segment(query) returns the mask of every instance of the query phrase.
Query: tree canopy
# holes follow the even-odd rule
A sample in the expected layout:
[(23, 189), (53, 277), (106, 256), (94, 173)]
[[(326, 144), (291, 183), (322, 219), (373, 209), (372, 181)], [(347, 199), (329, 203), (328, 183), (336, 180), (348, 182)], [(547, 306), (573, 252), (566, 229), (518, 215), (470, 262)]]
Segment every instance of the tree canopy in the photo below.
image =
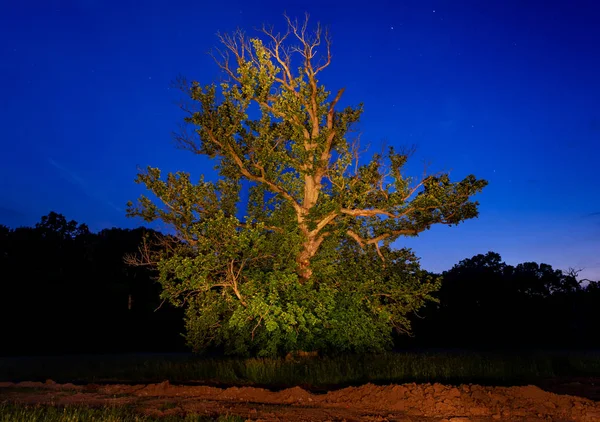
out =
[[(179, 147), (214, 159), (219, 178), (212, 182), (201, 176), (196, 183), (187, 172), (170, 173), (163, 179), (159, 169), (150, 167), (139, 173), (136, 182), (144, 184), (154, 197), (143, 196), (128, 205), (128, 215), (142, 217), (147, 221), (161, 220), (174, 228), (174, 235), (163, 238), (160, 253), (152, 253), (143, 245), (136, 264), (157, 266), (164, 298), (186, 309), (187, 342), (197, 351), (221, 345), (228, 353), (270, 355), (296, 350), (351, 351), (381, 350), (390, 346), (392, 330), (410, 332), (409, 314), (422, 307), (439, 285), (439, 280), (420, 269), (418, 260), (409, 249), (395, 249), (392, 245), (400, 236), (414, 236), (436, 224), (455, 225), (478, 215), (478, 203), (471, 198), (488, 184), (472, 175), (453, 183), (447, 173), (424, 175), (419, 181), (405, 175), (405, 166), (410, 154), (390, 148), (387, 153), (364, 158), (350, 135), (363, 110), (363, 105), (338, 107), (345, 89), (341, 88), (333, 96), (317, 78), (332, 62), (331, 43), (328, 33), (317, 24), (313, 32), (308, 30), (308, 16), (302, 23), (286, 17), (287, 29), (283, 34), (265, 25), (254, 38), (239, 30), (229, 35), (219, 35), (222, 46), (213, 56), (226, 77), (220, 86), (191, 82), (184, 85), (191, 102), (185, 122), (194, 130), (175, 137)], [(240, 203), (242, 183), (249, 187), (248, 203)]]

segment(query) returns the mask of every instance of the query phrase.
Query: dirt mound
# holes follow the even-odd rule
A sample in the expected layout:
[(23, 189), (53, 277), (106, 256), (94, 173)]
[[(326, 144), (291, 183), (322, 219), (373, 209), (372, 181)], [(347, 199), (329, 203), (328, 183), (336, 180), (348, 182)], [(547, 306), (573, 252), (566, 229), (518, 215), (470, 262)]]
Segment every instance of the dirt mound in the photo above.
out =
[(313, 394), (299, 387), (273, 392), (265, 389), (248, 387), (235, 387), (224, 389), (205, 386), (184, 386), (172, 385), (167, 381), (159, 384), (139, 385), (103, 385), (79, 386), (46, 382), (0, 383), (0, 400), (33, 403), (109, 405), (131, 404), (146, 414), (159, 415), (170, 414), (174, 412), (208, 414), (236, 414), (255, 421), (316, 421), (335, 420), (358, 421), (494, 421), (498, 420), (517, 421), (600, 421), (600, 403), (589, 399), (567, 395), (560, 395), (545, 391), (535, 386), (511, 387), (489, 387), (474, 385), (449, 386), (440, 384), (413, 384), (378, 386), (371, 384), (332, 391), (325, 394)]

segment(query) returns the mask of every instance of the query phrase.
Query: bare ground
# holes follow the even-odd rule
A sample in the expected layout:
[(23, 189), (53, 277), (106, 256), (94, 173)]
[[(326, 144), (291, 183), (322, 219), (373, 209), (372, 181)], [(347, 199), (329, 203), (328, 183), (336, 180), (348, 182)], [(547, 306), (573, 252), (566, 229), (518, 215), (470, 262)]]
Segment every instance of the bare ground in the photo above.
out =
[[(129, 405), (146, 414), (156, 416), (175, 414), (197, 413), (201, 415), (234, 414), (253, 421), (452, 421), (600, 421), (600, 402), (589, 398), (553, 393), (532, 385), (519, 387), (490, 387), (475, 385), (450, 386), (439, 384), (413, 384), (378, 386), (371, 384), (331, 391), (325, 394), (313, 394), (299, 387), (292, 388), (276, 392), (254, 387), (234, 387), (225, 389), (206, 386), (186, 386), (172, 385), (167, 381), (159, 384), (137, 385), (86, 385), (58, 384), (49, 380), (45, 382), (0, 383), (0, 402), (12, 402), (33, 404), (111, 406)], [(587, 395), (597, 399), (598, 384), (589, 380), (552, 381), (544, 388), (564, 393)]]

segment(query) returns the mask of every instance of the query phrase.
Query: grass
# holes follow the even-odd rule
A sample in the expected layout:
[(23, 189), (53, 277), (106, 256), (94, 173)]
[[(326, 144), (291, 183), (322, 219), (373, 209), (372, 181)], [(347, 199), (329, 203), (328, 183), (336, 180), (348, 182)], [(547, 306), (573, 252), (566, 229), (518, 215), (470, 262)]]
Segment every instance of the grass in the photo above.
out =
[(63, 406), (65, 407), (43, 405), (43, 406), (36, 405), (10, 404), (5, 403), (0, 405), (0, 422), (173, 422), (177, 421), (190, 422), (243, 422), (244, 418), (233, 415), (225, 415), (214, 418), (192, 414), (176, 416), (168, 416), (157, 418), (142, 415), (129, 408), (119, 407), (108, 407), (96, 408), (84, 406)]
[(252, 385), (274, 388), (281, 388), (298, 385), (315, 390), (365, 383), (400, 383), (415, 382), (472, 383), (502, 385), (531, 382), (545, 378), (567, 376), (600, 376), (600, 354), (591, 352), (543, 352), (515, 353), (431, 352), (392, 353), (362, 356), (357, 355), (288, 361), (281, 359), (253, 359), (199, 358), (188, 355), (145, 355), (44, 357), (26, 358), (0, 358), (0, 381), (44, 381), (48, 378), (58, 382), (90, 383), (111, 382), (136, 383), (152, 383), (167, 380), (173, 383), (193, 384), (198, 383), (228, 386), (237, 385)]

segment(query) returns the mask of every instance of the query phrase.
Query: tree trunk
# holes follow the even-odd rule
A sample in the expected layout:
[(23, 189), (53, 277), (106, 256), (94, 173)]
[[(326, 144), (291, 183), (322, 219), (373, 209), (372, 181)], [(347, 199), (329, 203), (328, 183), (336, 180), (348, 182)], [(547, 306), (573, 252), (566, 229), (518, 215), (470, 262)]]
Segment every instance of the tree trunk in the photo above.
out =
[(314, 237), (310, 237), (302, 244), (303, 248), (297, 257), (296, 261), (298, 265), (298, 271), (300, 278), (300, 283), (303, 284), (311, 278), (313, 272), (311, 268), (310, 263), (311, 258), (315, 255), (319, 248), (323, 240), (323, 236)]
[(302, 210), (298, 217), (301, 226), (301, 230), (307, 239), (303, 242), (303, 247), (296, 260), (298, 267), (298, 271), (300, 278), (300, 283), (303, 284), (311, 278), (312, 274), (312, 270), (310, 266), (310, 259), (316, 254), (324, 237), (316, 233), (310, 233), (306, 223), (306, 218), (309, 213), (310, 209), (314, 207), (318, 200), (321, 188), (321, 176), (306, 175), (304, 179), (304, 196)]

